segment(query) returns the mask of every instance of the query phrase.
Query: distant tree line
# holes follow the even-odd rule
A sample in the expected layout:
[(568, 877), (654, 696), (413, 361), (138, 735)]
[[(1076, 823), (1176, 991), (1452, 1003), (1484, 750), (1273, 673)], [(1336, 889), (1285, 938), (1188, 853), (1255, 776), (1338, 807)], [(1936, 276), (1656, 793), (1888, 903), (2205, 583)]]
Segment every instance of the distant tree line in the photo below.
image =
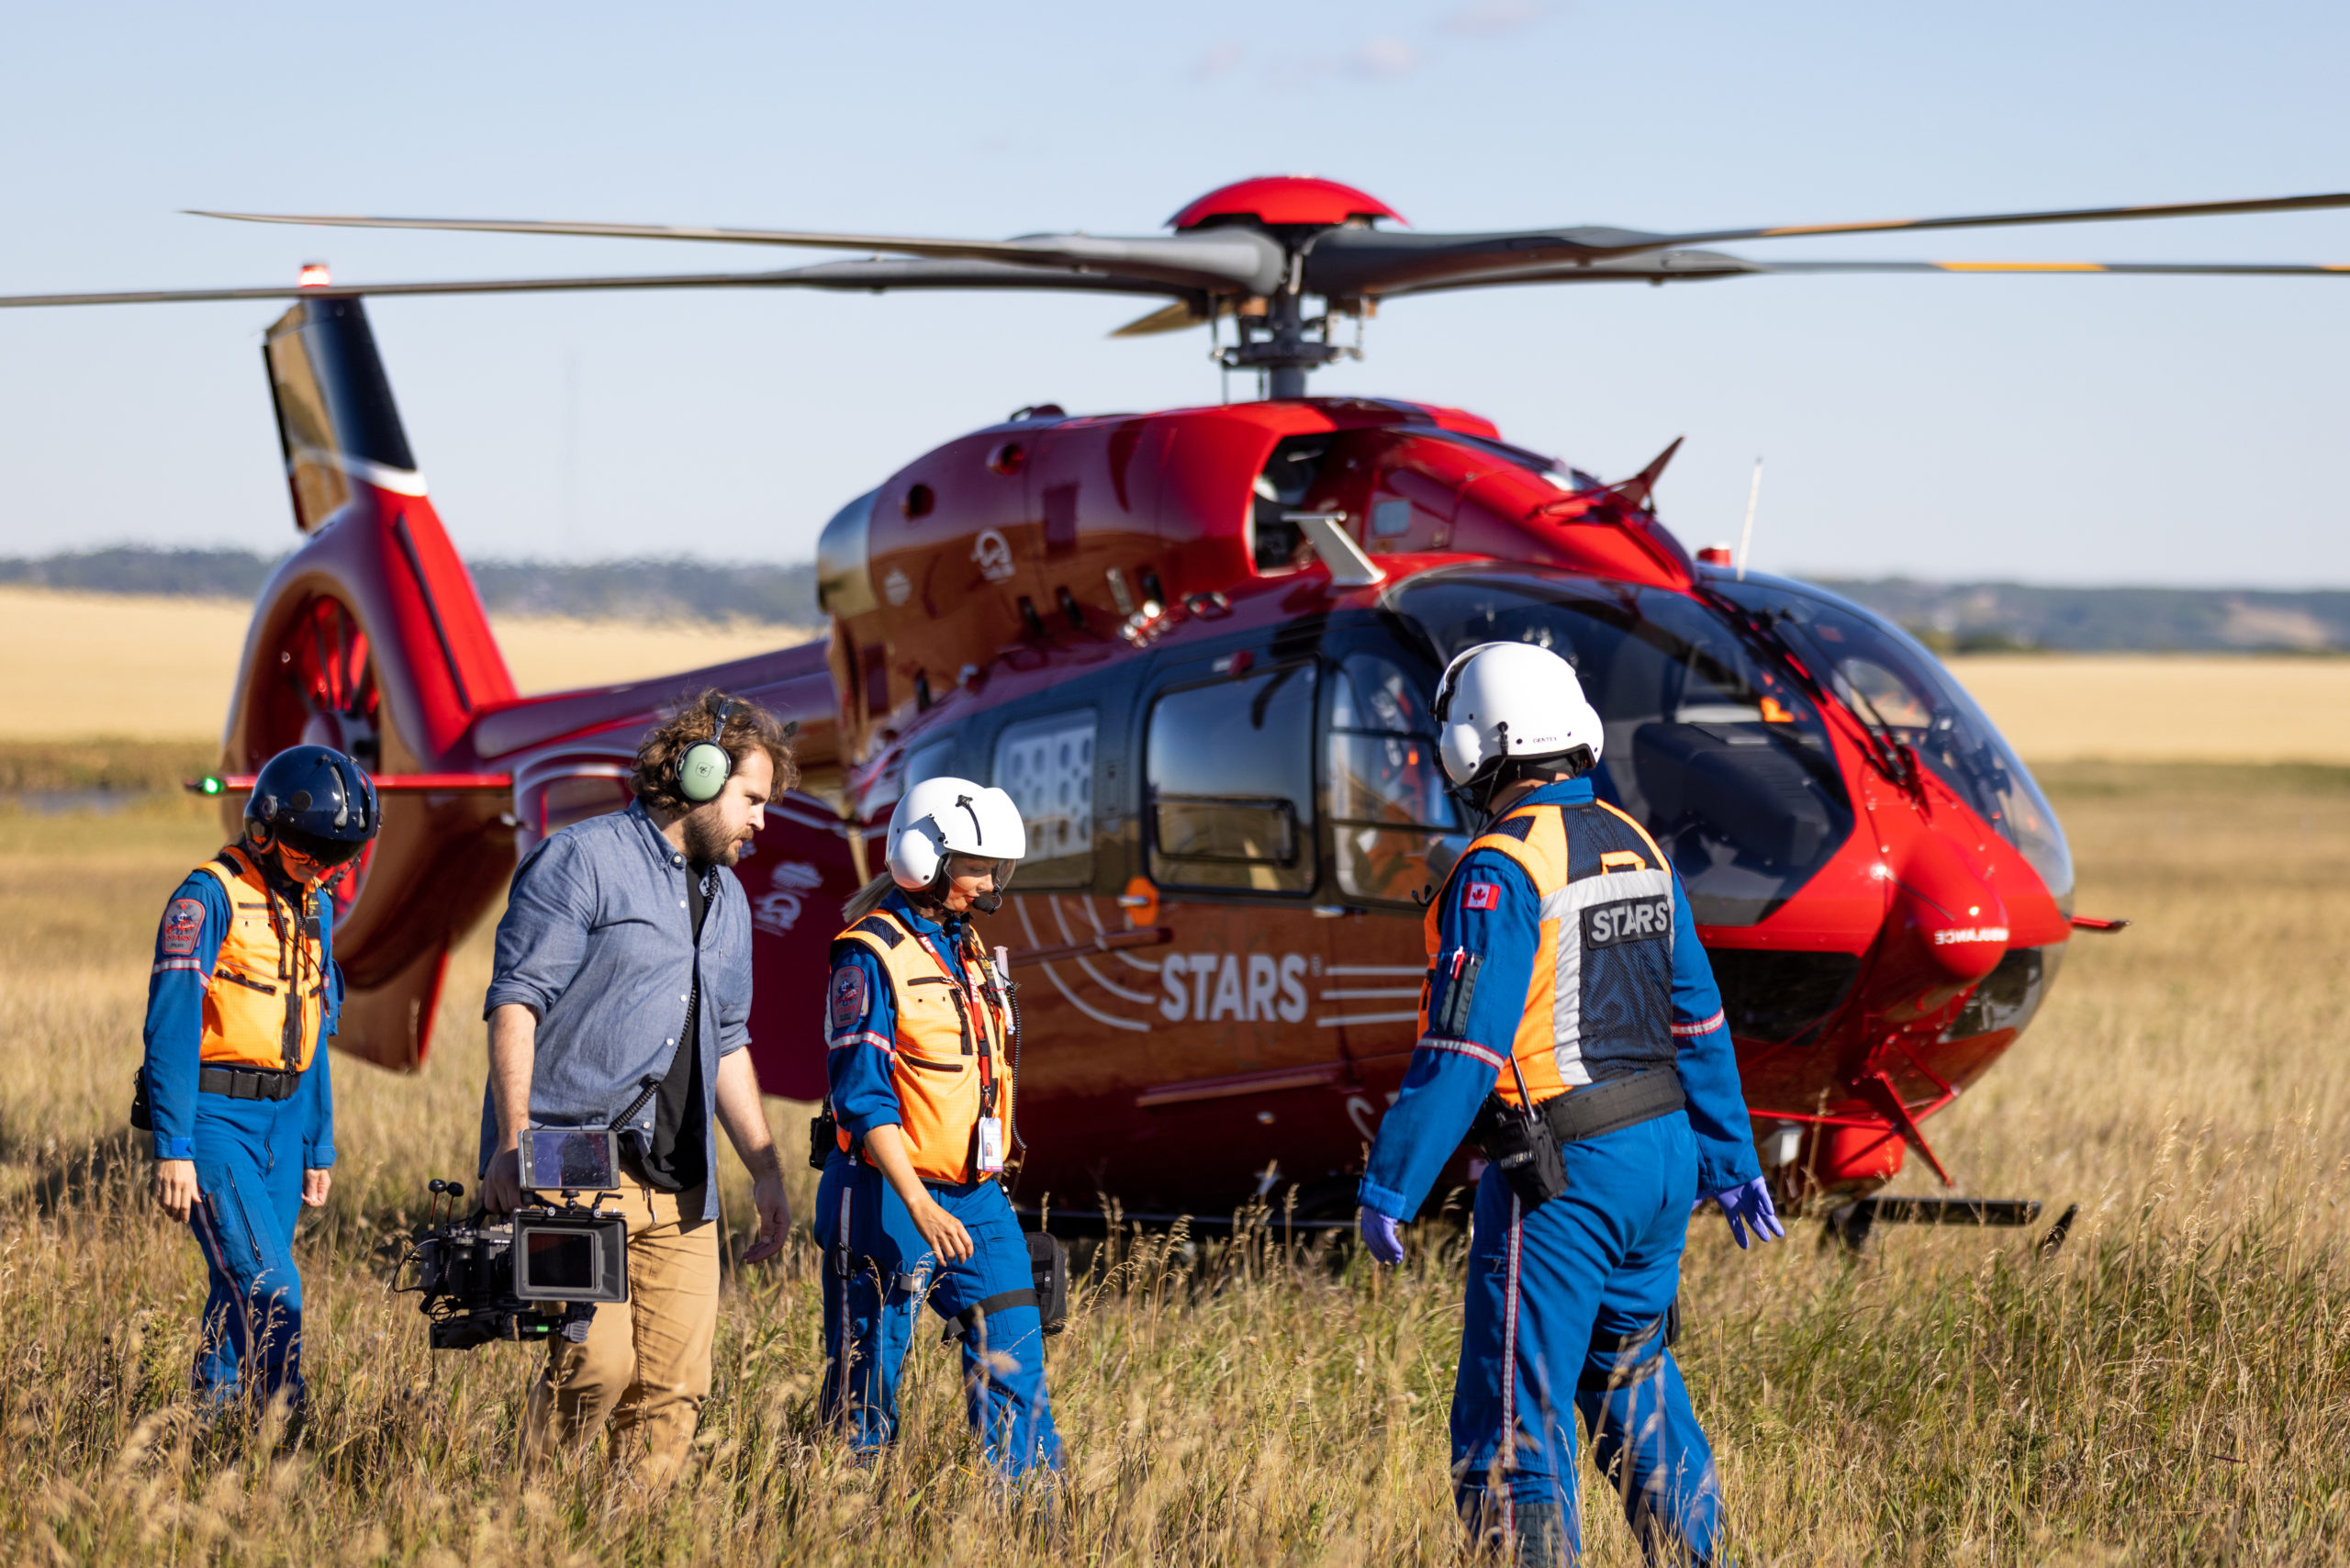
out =
[(1941, 653), (2026, 651), (2154, 652), (2282, 651), (2318, 653), (2350, 651), (2350, 590), (2262, 591), (2230, 589), (2037, 587), (2007, 583), (1943, 584), (1896, 579), (1826, 581), (1820, 583), (1903, 625)]
[[(2291, 651), (2319, 653), (2350, 650), (2350, 590), (2266, 591), (2227, 589), (2037, 587), (1998, 583), (1944, 584), (1892, 578), (1820, 581), (1903, 625), (1941, 652), (2052, 651)], [(812, 564), (724, 564), (650, 558), (579, 564), (478, 559), (467, 563), (491, 611), (650, 621), (700, 617), (806, 627), (819, 621)], [(122, 546), (39, 558), (0, 559), (0, 582), (100, 592), (253, 599), (280, 558), (237, 550), (178, 550)]]

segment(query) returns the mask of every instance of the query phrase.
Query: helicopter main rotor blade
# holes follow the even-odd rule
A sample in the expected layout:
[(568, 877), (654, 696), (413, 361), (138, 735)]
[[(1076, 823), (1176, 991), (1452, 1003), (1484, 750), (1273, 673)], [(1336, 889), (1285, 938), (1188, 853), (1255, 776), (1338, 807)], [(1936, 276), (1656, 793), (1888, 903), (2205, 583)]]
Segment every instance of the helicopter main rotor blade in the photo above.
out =
[(1732, 276), (1776, 274), (2092, 274), (2165, 275), (2350, 276), (2350, 263), (2166, 263), (2060, 261), (1757, 261), (1719, 252), (1675, 250), (1631, 257), (1580, 263), (1492, 269), (1392, 289), (1383, 297), (1393, 298), (1464, 288), (1528, 285), (1703, 281)]
[(1073, 292), (1193, 297), (1196, 292), (1154, 279), (1096, 273), (1061, 274), (1036, 268), (982, 262), (937, 262), (916, 259), (832, 263), (775, 272), (320, 285), (0, 297), (0, 308), (345, 297), (632, 290), (748, 288), (814, 288), (849, 292), (883, 292), (895, 289), (990, 289)]
[(1790, 274), (1896, 273), (1946, 273), (1984, 274), (2095, 274), (2168, 275), (2287, 276), (2350, 276), (2350, 263), (2165, 263), (1955, 261), (1829, 262), (1774, 262), (1756, 266), (1759, 272)]
[(1477, 282), (1523, 282), (1533, 269), (1597, 267), (1609, 260), (1721, 241), (1872, 232), (1947, 230), (2350, 208), (2350, 192), (2288, 197), (1663, 233), (1584, 226), (1526, 231), (1452, 234), (1406, 233), (1369, 229), (1339, 229), (1322, 235), (1304, 262), (1306, 290), (1330, 297), (1376, 296), (1443, 286), (1476, 286)]
[(705, 227), (528, 220), (387, 218), (344, 215), (285, 215), (188, 209), (191, 215), (260, 223), (745, 243), (884, 252), (934, 259), (981, 260), (1052, 270), (1111, 271), (1192, 288), (1270, 294), (1281, 280), (1287, 259), (1278, 241), (1249, 230), (1230, 229), (1168, 237), (1097, 237), (1081, 234), (1040, 234), (1002, 241), (934, 239)]
[(1576, 284), (1698, 281), (1770, 272), (1771, 265), (1721, 252), (1678, 249), (1570, 263), (1489, 264), (1478, 270), (1440, 276), (1426, 282), (1408, 283), (1376, 292), (1382, 299), (1449, 290), (1515, 285), (1561, 283)]

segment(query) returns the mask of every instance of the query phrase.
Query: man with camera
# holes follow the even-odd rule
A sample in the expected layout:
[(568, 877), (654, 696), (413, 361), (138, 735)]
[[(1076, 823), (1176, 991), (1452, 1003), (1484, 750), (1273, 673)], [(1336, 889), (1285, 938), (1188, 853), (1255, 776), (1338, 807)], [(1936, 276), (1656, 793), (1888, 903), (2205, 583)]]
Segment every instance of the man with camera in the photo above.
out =
[(490, 1070), (483, 1120), (484, 1205), (510, 1213), (523, 1201), (518, 1144), (531, 1126), (617, 1127), (622, 1152), (618, 1204), (627, 1219), (627, 1302), (599, 1305), (580, 1338), (557, 1335), (530, 1399), (531, 1446), (552, 1458), (610, 1428), (616, 1452), (637, 1450), (656, 1477), (672, 1474), (687, 1455), (710, 1382), (719, 1282), (719, 1211), (713, 1113), (752, 1174), (760, 1231), (744, 1261), (758, 1262), (781, 1249), (789, 1226), (788, 1200), (746, 1044), (752, 982), (748, 901), (731, 870), (764, 823), (763, 807), (798, 779), (785, 729), (755, 705), (710, 690), (643, 737), (632, 778), (636, 799), (625, 812), (578, 823), (546, 838), (518, 867), (498, 935), (494, 977), (487, 996)]
[(289, 1247), (301, 1207), (325, 1204), (333, 1163), (332, 1099), (325, 1041), (333, 1033), (343, 987), (331, 950), (332, 903), (321, 886), (375, 839), (381, 824), (374, 786), (352, 758), (323, 745), (297, 745), (263, 766), (245, 807), (242, 837), (191, 873), (171, 896), (158, 934), (131, 1123), (152, 1137), (155, 1200), (175, 1221), (191, 1225), (211, 1279), (192, 1382), (202, 1399), (218, 1407), (243, 1393), (300, 1406), (302, 1285)]

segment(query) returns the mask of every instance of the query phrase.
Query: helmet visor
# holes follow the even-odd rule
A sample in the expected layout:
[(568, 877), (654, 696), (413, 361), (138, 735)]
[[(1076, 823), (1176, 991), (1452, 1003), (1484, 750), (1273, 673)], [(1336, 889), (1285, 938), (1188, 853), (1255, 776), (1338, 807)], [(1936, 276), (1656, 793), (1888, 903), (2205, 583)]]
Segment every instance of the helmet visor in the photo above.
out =
[(365, 840), (336, 840), (292, 828), (282, 828), (277, 831), (285, 846), (315, 864), (328, 868), (339, 867), (355, 858), (365, 847)]
[(990, 890), (1000, 895), (1007, 890), (1019, 862), (1009, 858), (993, 858), (954, 852), (947, 855), (945, 870), (949, 879), (973, 878), (984, 875), (991, 879)]

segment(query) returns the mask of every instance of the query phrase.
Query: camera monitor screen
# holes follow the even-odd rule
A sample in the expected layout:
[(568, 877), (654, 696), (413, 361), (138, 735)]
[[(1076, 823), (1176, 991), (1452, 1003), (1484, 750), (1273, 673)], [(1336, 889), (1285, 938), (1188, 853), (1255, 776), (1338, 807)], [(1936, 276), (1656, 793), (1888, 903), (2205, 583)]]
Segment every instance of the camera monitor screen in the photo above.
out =
[(591, 1221), (576, 1219), (533, 1219), (517, 1216), (514, 1238), (514, 1295), (520, 1299), (576, 1303), (624, 1301), (628, 1298), (625, 1222), (615, 1216)]
[(607, 1128), (534, 1127), (527, 1129), (520, 1144), (521, 1184), (525, 1189), (543, 1192), (613, 1190), (618, 1184), (615, 1137)]

